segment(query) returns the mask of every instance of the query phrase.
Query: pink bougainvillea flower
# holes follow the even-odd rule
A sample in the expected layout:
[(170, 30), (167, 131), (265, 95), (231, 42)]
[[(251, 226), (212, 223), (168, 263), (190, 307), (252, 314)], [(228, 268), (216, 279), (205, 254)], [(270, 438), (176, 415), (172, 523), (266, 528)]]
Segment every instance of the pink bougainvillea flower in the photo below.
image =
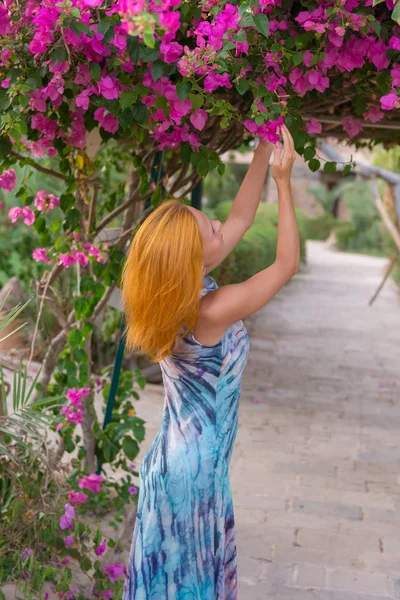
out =
[(79, 480), (78, 484), (81, 489), (88, 489), (94, 493), (100, 493), (102, 483), (103, 483), (104, 479), (101, 475), (91, 474), (88, 476), (84, 476)]
[(130, 486), (128, 489), (129, 493), (132, 495), (133, 495), (137, 494), (138, 490), (137, 487), (133, 486)]
[(165, 30), (167, 34), (175, 34), (178, 30), (180, 26), (180, 13), (176, 11), (165, 13), (160, 13), (159, 18), (161, 27)]
[(190, 117), (190, 120), (193, 126), (197, 129), (201, 131), (204, 127), (208, 119), (208, 115), (205, 111), (201, 109), (197, 109)]
[(392, 49), (399, 51), (400, 49), (400, 37), (394, 35), (390, 38), (389, 43), (389, 48)]
[(119, 127), (119, 123), (115, 116), (107, 111), (105, 107), (101, 107), (96, 109), (94, 113), (94, 117), (100, 124), (102, 128), (106, 131), (110, 133), (115, 133)]
[(374, 123), (378, 122), (384, 118), (384, 114), (377, 105), (374, 107), (370, 108), (368, 111), (363, 114), (364, 119)]
[(211, 73), (205, 77), (204, 82), (204, 90), (207, 92), (212, 92), (219, 87), (232, 88), (232, 85), (229, 81), (229, 74), (227, 73), (221, 74)]
[(90, 7), (99, 7), (103, 2), (103, 0), (83, 0), (83, 4)]
[(0, 176), (0, 188), (3, 188), (6, 192), (12, 191), (15, 187), (17, 180), (16, 174), (14, 169), (9, 169), (4, 171), (3, 171)]
[(137, 463), (131, 463), (130, 462), (129, 467), (131, 470), (135, 470), (137, 465), (135, 464)]
[(107, 544), (107, 540), (103, 540), (101, 544), (95, 549), (95, 553), (97, 556), (101, 556), (105, 552)]
[(65, 529), (72, 530), (73, 526), (73, 520), (76, 516), (74, 507), (68, 503), (64, 506), (65, 510), (65, 514), (60, 518), (60, 527), (63, 531)]
[(0, 210), (2, 210), (3, 206), (3, 204), (0, 200)]
[(65, 600), (73, 600), (79, 592), (79, 589), (73, 587), (68, 590), (65, 595)]
[(103, 591), (99, 593), (100, 596), (104, 598), (109, 599), (113, 598), (113, 593), (111, 589), (109, 588), (105, 591)]
[(48, 194), (45, 190), (39, 190), (35, 197), (34, 204), (37, 209), (42, 212), (48, 212), (52, 209), (59, 206), (60, 201), (58, 197), (52, 194)]
[(110, 100), (118, 98), (118, 89), (116, 85), (116, 81), (109, 76), (106, 76), (101, 78), (98, 84), (99, 91), (105, 98)]
[(49, 259), (47, 255), (47, 249), (45, 248), (36, 248), (32, 253), (32, 258), (37, 262), (43, 262), (48, 263)]
[(6, 89), (9, 88), (11, 80), (12, 79), (8, 77), (8, 78), (3, 79), (1, 82), (1, 87)]
[(67, 536), (64, 541), (65, 545), (66, 546), (68, 547), (74, 544), (74, 538), (71, 536)]
[(183, 52), (183, 47), (177, 42), (167, 42), (163, 41), (160, 46), (160, 50), (163, 56), (166, 63), (172, 63), (176, 62)]
[(107, 564), (105, 565), (104, 566), (104, 572), (109, 578), (112, 584), (120, 577), (124, 575), (125, 575), (126, 570), (124, 565), (122, 564)]
[(68, 495), (68, 499), (72, 505), (76, 506), (76, 505), (85, 503), (87, 501), (88, 497), (85, 493), (81, 492), (70, 491)]
[(342, 123), (344, 131), (348, 134), (350, 138), (352, 138), (356, 136), (362, 131), (362, 127), (361, 122), (351, 117), (346, 117), (342, 119)]
[(249, 119), (246, 119), (243, 124), (250, 133), (254, 134), (256, 133), (258, 128), (257, 124), (253, 121)]
[(381, 97), (380, 100), (381, 106), (383, 110), (393, 110), (394, 108), (398, 108), (400, 105), (400, 99), (394, 92), (391, 93)]
[(47, 107), (46, 104), (47, 94), (40, 90), (35, 90), (30, 93), (30, 101), (29, 106), (31, 110), (35, 111), (46, 112)]
[(65, 268), (69, 268), (70, 265), (72, 265), (76, 264), (76, 260), (73, 256), (66, 253), (63, 253), (59, 255), (59, 264), (62, 264)]
[(70, 400), (72, 404), (74, 404), (78, 405), (78, 404), (83, 397), (89, 396), (91, 392), (91, 388), (90, 387), (86, 387), (82, 388), (69, 388), (66, 394), (66, 398)]
[(316, 134), (320, 134), (322, 131), (322, 124), (316, 120), (312, 118), (307, 121), (306, 126), (306, 130), (309, 135)]
[(8, 215), (12, 222), (15, 223), (20, 216), (23, 218), (24, 223), (28, 226), (32, 225), (35, 221), (35, 215), (32, 209), (28, 207), (23, 207), (22, 209), (18, 207), (14, 207), (9, 210)]

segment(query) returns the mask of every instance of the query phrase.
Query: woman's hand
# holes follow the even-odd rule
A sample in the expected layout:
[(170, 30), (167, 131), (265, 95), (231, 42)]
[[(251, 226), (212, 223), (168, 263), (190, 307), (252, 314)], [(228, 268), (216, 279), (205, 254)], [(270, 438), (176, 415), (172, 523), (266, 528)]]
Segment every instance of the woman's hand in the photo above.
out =
[(274, 153), (274, 158), (272, 166), (272, 176), (277, 184), (285, 183), (289, 183), (293, 166), (296, 158), (293, 139), (285, 124), (281, 129), (283, 141), (283, 148), (281, 143), (278, 142), (275, 146)]

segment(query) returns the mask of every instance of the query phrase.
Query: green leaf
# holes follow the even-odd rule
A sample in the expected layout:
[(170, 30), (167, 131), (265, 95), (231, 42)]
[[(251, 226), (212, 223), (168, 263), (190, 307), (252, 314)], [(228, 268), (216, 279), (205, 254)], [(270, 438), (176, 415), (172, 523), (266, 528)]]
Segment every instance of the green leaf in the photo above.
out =
[(132, 423), (132, 430), (138, 442), (140, 442), (140, 443), (144, 440), (145, 436), (145, 428), (143, 419), (135, 418), (134, 419)]
[(193, 109), (198, 109), (202, 107), (204, 103), (204, 96), (203, 96), (200, 94), (190, 94), (189, 96)]
[(299, 65), (299, 64), (303, 63), (304, 59), (304, 54), (301, 52), (297, 52), (292, 55), (292, 61), (295, 66)]
[(94, 62), (91, 62), (89, 65), (89, 69), (92, 76), (93, 80), (97, 82), (100, 80), (101, 76), (101, 68), (99, 64)]
[(10, 152), (11, 152), (12, 146), (11, 142), (8, 137), (4, 136), (0, 136), (0, 159), (2, 159), (7, 158)]
[(380, 36), (381, 30), (381, 24), (375, 21), (371, 21), (373, 22), (370, 22), (370, 25), (377, 35), (378, 36)]
[(208, 174), (209, 170), (209, 161), (206, 159), (202, 158), (199, 162), (196, 169), (199, 176), (204, 176)]
[(138, 97), (137, 91), (134, 89), (130, 89), (125, 91), (121, 94), (120, 101), (120, 105), (122, 109), (123, 110), (124, 110), (132, 105), (137, 99), (137, 95)]
[(309, 167), (312, 172), (317, 172), (320, 167), (320, 161), (316, 159), (311, 159), (308, 164), (309, 164)]
[(311, 160), (315, 155), (316, 151), (314, 147), (310, 146), (306, 148), (303, 155), (304, 159), (307, 161)]
[(50, 228), (52, 233), (56, 233), (59, 229), (61, 226), (61, 222), (59, 220), (55, 220), (51, 225), (51, 227)]
[(385, 1), (386, 0), (373, 0), (373, 5), (374, 7), (379, 4)]
[(191, 84), (189, 81), (183, 80), (179, 80), (176, 86), (176, 92), (180, 100), (184, 101), (188, 97), (191, 90)]
[(155, 47), (155, 38), (153, 32), (151, 28), (145, 28), (143, 37), (143, 41), (146, 46), (152, 49), (156, 48)]
[(257, 30), (262, 34), (267, 37), (269, 34), (269, 21), (265, 14), (260, 13), (253, 16), (254, 25)]
[(67, 212), (74, 206), (75, 202), (75, 197), (71, 194), (62, 194), (60, 198), (60, 208), (65, 212)]
[(186, 163), (190, 161), (191, 149), (191, 147), (189, 143), (186, 142), (181, 145), (180, 154), (180, 158), (183, 163)]
[(148, 112), (147, 108), (144, 104), (140, 103), (141, 104), (135, 104), (132, 108), (132, 115), (135, 121), (136, 121), (140, 124), (142, 124), (145, 120), (147, 116)]
[(66, 215), (66, 220), (64, 224), (64, 228), (74, 228), (79, 224), (80, 220), (81, 214), (77, 209), (73, 208)]
[(63, 62), (67, 59), (67, 54), (66, 50), (64, 46), (59, 46), (59, 47), (52, 51), (50, 56), (51, 56), (52, 63), (53, 65), (57, 63)]
[(391, 18), (399, 25), (400, 25), (400, 1), (398, 0), (397, 0), (396, 4), (392, 12)]
[[(86, 556), (81, 556), (81, 557), (79, 560), (79, 565), (83, 572), (88, 572), (92, 567), (92, 563), (90, 559)], [(68, 588), (66, 589), (69, 589), (69, 585), (68, 583)]]
[(68, 341), (72, 349), (73, 348), (77, 348), (82, 342), (82, 335), (79, 329), (73, 329), (68, 335)]
[(39, 233), (42, 233), (46, 231), (46, 222), (44, 218), (42, 217), (40, 217), (35, 220), (34, 225), (35, 230)]
[(336, 172), (336, 166), (337, 166), (335, 162), (326, 162), (324, 166), (324, 172), (327, 173), (331, 173)]
[(122, 448), (126, 456), (131, 460), (132, 460), (136, 457), (139, 452), (139, 446), (137, 442), (133, 439), (130, 437), (125, 437), (122, 446)]
[(249, 87), (249, 82), (245, 79), (241, 78), (235, 86), (240, 95), (244, 95), (248, 90), (250, 86)]
[(161, 61), (157, 61), (152, 64), (152, 70), (151, 68), (152, 76), (155, 83), (157, 81), (163, 76), (164, 72), (164, 65)]

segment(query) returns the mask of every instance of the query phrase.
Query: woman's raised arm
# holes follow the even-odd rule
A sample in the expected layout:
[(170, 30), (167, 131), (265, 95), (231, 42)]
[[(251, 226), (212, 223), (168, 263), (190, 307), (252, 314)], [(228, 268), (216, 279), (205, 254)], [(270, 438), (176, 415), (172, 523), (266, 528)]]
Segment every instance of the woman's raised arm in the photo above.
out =
[(283, 151), (280, 144), (276, 144), (272, 173), (277, 186), (279, 210), (278, 223), (278, 237), (275, 263), (242, 283), (224, 286), (209, 294), (203, 299), (200, 311), (197, 334), (207, 338), (207, 343), (218, 341), (227, 327), (233, 323), (258, 311), (269, 301), (298, 270), (300, 259), (300, 248), (298, 227), (292, 197), (290, 179), (292, 169), (295, 159), (295, 153), (293, 140), (287, 128), (283, 126), (282, 130), (283, 144)]
[(224, 241), (223, 252), (219, 259), (218, 263), (209, 266), (206, 272), (210, 272), (228, 256), (253, 223), (258, 208), (262, 193), (266, 175), (274, 146), (268, 142), (260, 142), (256, 149), (251, 163), (233, 203), (230, 213), (226, 221), (221, 227), (221, 231)]

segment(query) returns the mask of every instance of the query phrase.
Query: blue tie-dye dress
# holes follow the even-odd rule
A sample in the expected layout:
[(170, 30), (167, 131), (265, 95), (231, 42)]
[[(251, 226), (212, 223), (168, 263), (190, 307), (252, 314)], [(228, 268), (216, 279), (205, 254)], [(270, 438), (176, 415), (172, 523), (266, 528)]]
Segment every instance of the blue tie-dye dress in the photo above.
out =
[[(123, 600), (236, 600), (237, 593), (236, 547), (234, 525), (234, 515), (228, 469), (237, 430), (239, 399), (242, 375), (248, 357), (249, 339), (245, 327), (240, 320), (226, 330), (221, 341), (212, 347), (201, 345), (191, 334), (181, 342), (171, 355), (160, 363), (166, 392), (161, 428), (141, 463), (139, 502), (123, 595)], [(206, 275), (201, 296), (217, 288), (216, 281)]]

